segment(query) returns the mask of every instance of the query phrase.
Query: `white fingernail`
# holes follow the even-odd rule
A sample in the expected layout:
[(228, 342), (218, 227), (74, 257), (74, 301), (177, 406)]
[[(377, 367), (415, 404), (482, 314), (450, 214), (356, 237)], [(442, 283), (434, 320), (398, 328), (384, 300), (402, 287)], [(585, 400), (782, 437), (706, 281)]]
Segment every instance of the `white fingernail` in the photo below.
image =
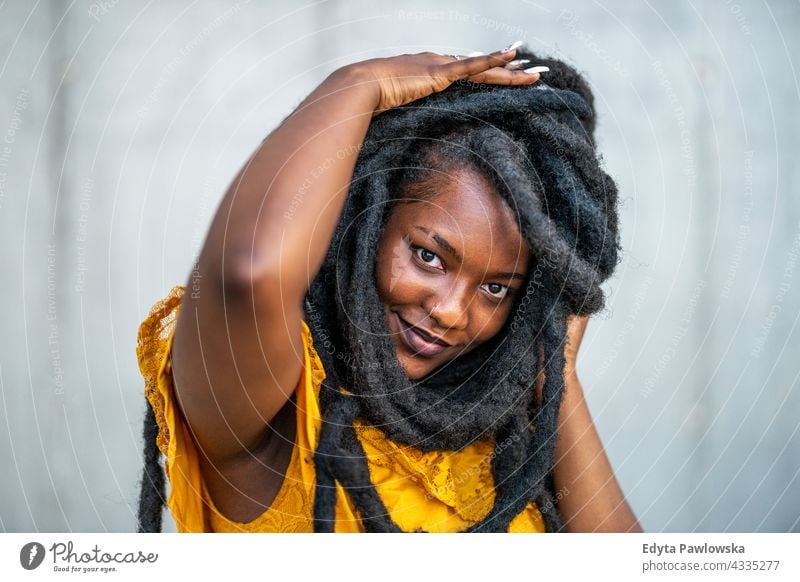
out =
[(518, 67), (524, 64), (526, 64), (530, 62), (530, 60), (526, 59), (521, 59), (519, 60), (514, 60), (508, 63), (507, 63), (506, 67)]
[(469, 53), (465, 56), (470, 57), (482, 56), (485, 54), (482, 52), (478, 51), (474, 51)]
[(545, 66), (536, 66), (524, 70), (524, 73), (530, 74), (546, 72), (550, 71), (549, 67)]
[(516, 41), (501, 51), (501, 53), (506, 53), (511, 51), (521, 46), (524, 43), (521, 41)]

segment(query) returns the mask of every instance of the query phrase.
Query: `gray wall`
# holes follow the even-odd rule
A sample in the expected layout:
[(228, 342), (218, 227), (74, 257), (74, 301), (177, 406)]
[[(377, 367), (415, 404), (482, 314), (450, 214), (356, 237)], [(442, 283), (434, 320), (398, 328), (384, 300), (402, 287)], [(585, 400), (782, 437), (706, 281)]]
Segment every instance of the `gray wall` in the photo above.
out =
[(117, 2), (8, 1), (0, 4), (0, 227), (2, 282), (0, 357), (0, 531), (130, 531), (134, 528), (144, 400), (135, 354), (136, 329), (152, 303), (186, 280), (215, 208), (234, 173), (267, 133), (330, 71), (351, 61), (429, 49), (445, 53), (495, 50), (517, 39), (573, 62), (589, 76), (597, 96), (600, 147), (621, 191), (624, 259), (607, 287), (610, 306), (590, 323), (579, 366), (591, 409), (624, 490), (647, 531), (800, 531), (800, 403), (798, 349), (800, 222), (798, 198), (799, 83), (794, 61), (800, 52), (800, 6), (788, 1), (742, 3), (720, 0), (649, 3), (524, 1), (415, 3), (359, 2)]

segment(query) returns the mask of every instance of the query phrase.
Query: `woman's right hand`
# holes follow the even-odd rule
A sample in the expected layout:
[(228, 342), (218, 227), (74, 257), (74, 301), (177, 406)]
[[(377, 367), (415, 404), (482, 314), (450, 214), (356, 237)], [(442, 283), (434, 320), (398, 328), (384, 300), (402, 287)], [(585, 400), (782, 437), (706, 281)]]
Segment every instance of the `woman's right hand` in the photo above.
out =
[(451, 56), (428, 52), (409, 54), (385, 58), (377, 58), (346, 65), (343, 69), (355, 74), (358, 83), (364, 83), (376, 91), (377, 104), (374, 115), (388, 109), (400, 106), (443, 90), (458, 80), (465, 79), (478, 83), (505, 85), (528, 85), (537, 82), (540, 76), (538, 72), (530, 73), (505, 67), (515, 56), (516, 50), (512, 49), (505, 52), (499, 51), (486, 55), (456, 59)]

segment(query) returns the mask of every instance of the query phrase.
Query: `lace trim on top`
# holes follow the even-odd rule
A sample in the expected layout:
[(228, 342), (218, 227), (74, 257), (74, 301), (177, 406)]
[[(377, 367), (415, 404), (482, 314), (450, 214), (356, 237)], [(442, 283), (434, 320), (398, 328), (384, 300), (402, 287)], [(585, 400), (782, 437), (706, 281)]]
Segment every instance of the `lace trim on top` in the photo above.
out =
[(180, 285), (172, 288), (167, 296), (153, 305), (148, 315), (139, 327), (136, 348), (140, 371), (145, 381), (145, 395), (154, 411), (159, 428), (157, 440), (158, 447), (165, 456), (168, 454), (168, 445), (170, 438), (170, 430), (165, 417), (165, 398), (158, 388), (159, 379), (163, 373), (171, 374), (171, 362), (168, 356), (173, 332), (185, 286)]

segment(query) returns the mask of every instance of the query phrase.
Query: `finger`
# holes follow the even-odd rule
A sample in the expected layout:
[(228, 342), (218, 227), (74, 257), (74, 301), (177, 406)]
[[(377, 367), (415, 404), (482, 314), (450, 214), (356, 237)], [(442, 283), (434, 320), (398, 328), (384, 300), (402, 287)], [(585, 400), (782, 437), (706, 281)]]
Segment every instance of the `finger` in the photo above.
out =
[(529, 66), (530, 60), (528, 59), (515, 59), (505, 65), (505, 68), (511, 70), (521, 70)]
[(477, 83), (494, 84), (512, 86), (529, 85), (535, 83), (540, 80), (541, 73), (537, 71), (531, 73), (527, 73), (523, 71), (506, 69), (501, 67), (497, 67), (487, 71), (471, 76), (469, 80)]
[(525, 85), (534, 83), (540, 79), (540, 74), (548, 72), (549, 68), (545, 66), (538, 66), (530, 67), (522, 65), (526, 67), (522, 70), (510, 69), (507, 67), (500, 67), (488, 70), (469, 79), (475, 82), (508, 85)]
[(465, 78), (477, 75), (492, 68), (503, 67), (514, 59), (517, 50), (513, 49), (507, 52), (498, 51), (490, 54), (464, 58), (459, 60), (454, 60), (446, 65), (447, 71), (456, 78)]

